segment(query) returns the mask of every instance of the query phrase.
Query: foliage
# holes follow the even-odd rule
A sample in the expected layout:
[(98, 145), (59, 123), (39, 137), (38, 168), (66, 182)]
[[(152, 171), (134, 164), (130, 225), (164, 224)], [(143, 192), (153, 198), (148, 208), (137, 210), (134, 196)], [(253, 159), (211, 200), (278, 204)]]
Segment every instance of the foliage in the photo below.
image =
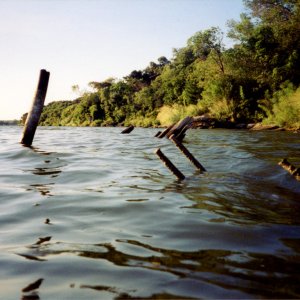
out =
[(232, 100), (227, 100), (224, 98), (218, 101), (215, 101), (209, 109), (210, 114), (214, 117), (219, 120), (234, 120), (235, 112), (235, 106)]
[(300, 129), (300, 88), (294, 90), (291, 85), (290, 85), (277, 92), (272, 100), (274, 103), (271, 110), (267, 110), (268, 116), (264, 122), (264, 123), (269, 124), (274, 124), (279, 126), (288, 128), (293, 129)]
[(195, 116), (200, 115), (206, 112), (207, 111), (203, 108), (201, 103), (199, 102), (197, 105), (193, 104), (186, 106), (175, 104), (171, 106), (165, 105), (160, 108), (157, 117), (157, 119), (162, 126), (168, 126), (188, 116)]
[(63, 118), (62, 117), (62, 112), (63, 112), (65, 108), (69, 107), (71, 105), (76, 105), (74, 104), (79, 102), (77, 101), (55, 101), (48, 104), (48, 105), (44, 107), (43, 112), (40, 119), (40, 125), (49, 126), (61, 126), (62, 124), (61, 122)]
[[(73, 89), (81, 96), (73, 101), (52, 102), (44, 108), (40, 125), (87, 126), (109, 126), (122, 125), (149, 126), (168, 125), (188, 115), (199, 115), (207, 112), (219, 119), (229, 119), (240, 122), (260, 121), (265, 118), (270, 121), (286, 126), (292, 126), (293, 121), (297, 125), (298, 106), (296, 89), (300, 84), (300, 0), (244, 0), (247, 12), (242, 14), (239, 21), (228, 21), (229, 31), (227, 35), (236, 42), (230, 49), (225, 49), (223, 42), (223, 34), (219, 28), (213, 27), (196, 33), (188, 39), (185, 47), (173, 49), (173, 57), (169, 60), (163, 56), (159, 57), (156, 62), (151, 62), (144, 70), (134, 70), (122, 79), (109, 78), (101, 82), (94, 81), (89, 83), (94, 92), (79, 92), (79, 87), (74, 84)], [(283, 86), (287, 81), (293, 88), (292, 94), (285, 94), (288, 88)]]

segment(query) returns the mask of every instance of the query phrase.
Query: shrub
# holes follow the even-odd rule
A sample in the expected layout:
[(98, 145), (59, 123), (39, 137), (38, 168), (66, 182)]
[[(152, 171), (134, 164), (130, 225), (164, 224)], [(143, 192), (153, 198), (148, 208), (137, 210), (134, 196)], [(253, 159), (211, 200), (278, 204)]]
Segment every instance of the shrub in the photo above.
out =
[(283, 89), (274, 96), (274, 104), (272, 110), (267, 111), (268, 117), (264, 121), (265, 124), (274, 124), (283, 127), (292, 129), (296, 129), (300, 128), (300, 87), (296, 91), (292, 91), (290, 86)]
[(234, 119), (234, 117), (235, 107), (233, 102), (234, 101), (230, 100), (223, 99), (212, 103), (211, 107), (209, 109), (210, 114), (214, 117), (219, 120), (230, 119)]
[(171, 106), (169, 106), (165, 105), (161, 107), (157, 116), (157, 119), (162, 126), (168, 126), (188, 116), (195, 116), (200, 115), (206, 112), (204, 108), (202, 106), (200, 102), (197, 103), (199, 104), (193, 104), (186, 106), (175, 104)]

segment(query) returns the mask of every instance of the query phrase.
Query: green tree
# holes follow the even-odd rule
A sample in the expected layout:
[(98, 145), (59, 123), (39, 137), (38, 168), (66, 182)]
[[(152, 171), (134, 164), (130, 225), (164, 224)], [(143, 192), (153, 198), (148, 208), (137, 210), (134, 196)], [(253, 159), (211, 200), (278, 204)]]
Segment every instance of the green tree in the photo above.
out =
[(190, 38), (188, 39), (187, 46), (192, 50), (194, 57), (204, 60), (210, 55), (218, 66), (221, 72), (223, 73), (226, 71), (224, 70), (223, 55), (224, 48), (223, 41), (223, 31), (222, 33), (219, 27), (213, 27), (204, 31), (200, 31), (195, 34)]

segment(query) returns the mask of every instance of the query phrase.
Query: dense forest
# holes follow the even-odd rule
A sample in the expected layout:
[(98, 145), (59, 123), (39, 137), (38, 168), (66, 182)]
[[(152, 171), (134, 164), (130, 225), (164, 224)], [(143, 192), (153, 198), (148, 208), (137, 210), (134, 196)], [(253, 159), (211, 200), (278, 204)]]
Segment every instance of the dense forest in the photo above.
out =
[(163, 56), (159, 57), (156, 62), (152, 62), (143, 70), (134, 70), (127, 76), (121, 79), (110, 78), (102, 82), (90, 82), (89, 85), (94, 91), (82, 93), (75, 101), (56, 101), (45, 106), (40, 122), (41, 125), (65, 126), (109, 126), (122, 125), (149, 126), (168, 125), (188, 115), (192, 116), (206, 114), (220, 120), (229, 120), (235, 122), (262, 122), (292, 128), (300, 128), (300, 0), (244, 0), (245, 13), (241, 14), (240, 20), (229, 20), (227, 36), (235, 41), (229, 50), (223, 43), (224, 34), (219, 28), (214, 27), (196, 33), (187, 40), (186, 46), (173, 50), (173, 56), (170, 60)]

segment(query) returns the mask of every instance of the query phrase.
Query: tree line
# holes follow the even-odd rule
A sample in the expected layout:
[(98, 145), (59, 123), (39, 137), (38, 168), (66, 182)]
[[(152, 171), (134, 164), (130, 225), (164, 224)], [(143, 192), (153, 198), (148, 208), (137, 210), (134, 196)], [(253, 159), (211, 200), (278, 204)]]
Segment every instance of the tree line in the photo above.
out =
[(199, 115), (207, 113), (214, 118), (236, 122), (260, 122), (271, 123), (286, 127), (300, 128), (300, 0), (244, 0), (246, 12), (241, 14), (240, 20), (229, 20), (227, 36), (234, 41), (233, 47), (226, 49), (223, 42), (224, 34), (217, 26), (195, 33), (182, 48), (173, 49), (173, 55), (171, 59), (162, 56), (142, 70), (134, 70), (127, 76), (121, 79), (110, 78), (101, 82), (94, 81), (89, 84), (93, 91), (84, 93), (75, 101), (58, 101), (50, 103), (45, 107), (39, 125), (66, 126), (110, 126), (121, 125), (150, 126), (167, 125), (187, 115)]

